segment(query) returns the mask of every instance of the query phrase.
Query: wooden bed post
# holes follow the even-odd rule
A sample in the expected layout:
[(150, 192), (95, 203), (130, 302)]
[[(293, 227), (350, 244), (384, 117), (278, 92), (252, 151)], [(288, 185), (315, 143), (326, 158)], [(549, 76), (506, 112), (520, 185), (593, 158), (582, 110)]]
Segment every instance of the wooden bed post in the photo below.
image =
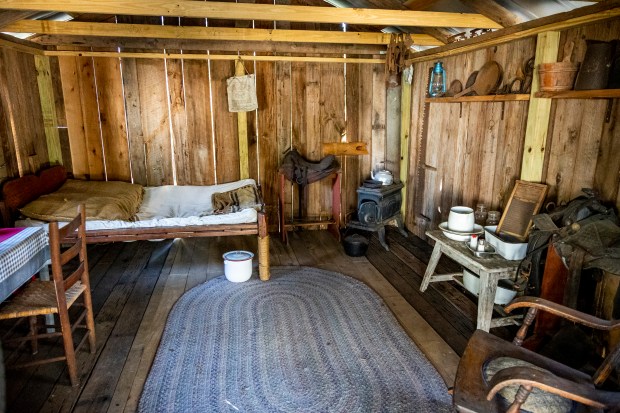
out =
[(260, 211), (258, 214), (258, 244), (259, 266), (259, 276), (262, 281), (267, 281), (270, 277), (269, 248), (269, 236), (266, 215), (264, 211)]

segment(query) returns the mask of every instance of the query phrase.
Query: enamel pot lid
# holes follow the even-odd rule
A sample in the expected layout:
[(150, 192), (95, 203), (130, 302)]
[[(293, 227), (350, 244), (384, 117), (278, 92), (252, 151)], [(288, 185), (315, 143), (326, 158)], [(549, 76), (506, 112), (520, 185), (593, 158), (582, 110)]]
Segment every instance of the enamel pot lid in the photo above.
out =
[(254, 256), (254, 254), (248, 251), (231, 251), (224, 254), (223, 253), (223, 257), (225, 260), (232, 261), (244, 261), (252, 259)]

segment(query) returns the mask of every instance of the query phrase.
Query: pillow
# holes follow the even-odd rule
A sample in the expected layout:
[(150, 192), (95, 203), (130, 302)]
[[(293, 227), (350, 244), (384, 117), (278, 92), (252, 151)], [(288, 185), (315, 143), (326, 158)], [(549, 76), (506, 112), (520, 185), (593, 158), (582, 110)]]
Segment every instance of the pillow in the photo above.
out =
[(65, 167), (60, 165), (43, 170), (39, 174), (41, 189), (41, 194), (48, 194), (57, 190), (64, 184), (67, 178), (67, 173)]
[(34, 175), (25, 175), (26, 176), (6, 182), (2, 188), (2, 192), (5, 203), (9, 210), (13, 211), (20, 208), (39, 197), (43, 193), (41, 190), (40, 178)]
[(248, 185), (229, 191), (221, 193), (217, 192), (212, 195), (213, 214), (223, 214), (237, 212), (247, 208), (255, 208), (257, 209), (261, 207), (260, 198), (256, 186), (252, 185)]
[[(552, 413), (565, 413), (573, 411), (573, 401), (562, 397), (558, 395), (546, 392), (534, 387), (532, 391), (521, 408), (521, 412), (530, 412), (535, 413), (539, 412)], [(488, 383), (498, 371), (511, 367), (523, 366), (545, 371), (545, 370), (531, 363), (521, 360), (508, 357), (498, 357), (488, 362), (483, 368), (484, 379)], [(502, 388), (498, 393), (501, 400), (507, 408), (514, 400), (516, 393), (520, 386), (515, 384)]]
[(84, 203), (86, 207), (86, 220), (117, 220), (130, 221), (134, 219), (143, 197), (143, 189), (140, 185), (116, 181), (86, 181), (69, 179), (59, 190), (41, 196), (20, 209), (21, 213), (27, 217), (47, 221), (69, 221), (75, 217), (78, 205)]

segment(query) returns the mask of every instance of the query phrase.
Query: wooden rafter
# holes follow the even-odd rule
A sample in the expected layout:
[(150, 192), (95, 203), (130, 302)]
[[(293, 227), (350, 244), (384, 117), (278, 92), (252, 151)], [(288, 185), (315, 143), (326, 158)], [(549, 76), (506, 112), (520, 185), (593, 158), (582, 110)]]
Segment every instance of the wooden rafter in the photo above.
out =
[[(281, 30), (198, 27), (103, 23), (67, 22), (60, 22), (36, 20), (23, 20), (7, 26), (6, 31), (55, 35), (66, 35), (112, 37), (211, 40), (288, 42), (319, 43), (361, 44), (378, 44), (387, 45), (390, 41), (390, 35), (385, 33), (357, 32), (316, 31), (304, 30)], [(412, 34), (411, 39), (416, 45), (433, 46), (443, 45), (442, 43), (428, 35), (422, 34)]]
[(568, 28), (592, 23), (618, 17), (620, 16), (620, 0), (606, 0), (591, 6), (588, 6), (527, 22), (472, 38), (416, 53), (406, 62), (409, 64), (463, 53), (533, 36), (543, 32), (564, 30)]
[(62, 0), (45, 1), (35, 0), (3, 0), (0, 4), (1, 8), (13, 10), (32, 11), (48, 10), (65, 12), (160, 16), (202, 17), (216, 19), (285, 21), (296, 22), (367, 24), (372, 25), (400, 26), (441, 27), (499, 28), (502, 27), (486, 17), (479, 14), (448, 13), (375, 9), (361, 9), (255, 4), (193, 1), (185, 0), (173, 2), (153, 2), (149, 0), (135, 0), (130, 2), (118, 0)]
[(518, 16), (502, 6), (494, 0), (460, 0), (461, 2), (477, 12), (484, 15), (504, 27), (513, 26), (524, 22), (524, 20)]
[(28, 18), (37, 13), (35, 13), (28, 11), (2, 11), (0, 14), (0, 29), (6, 31), (5, 27), (10, 24), (17, 21)]

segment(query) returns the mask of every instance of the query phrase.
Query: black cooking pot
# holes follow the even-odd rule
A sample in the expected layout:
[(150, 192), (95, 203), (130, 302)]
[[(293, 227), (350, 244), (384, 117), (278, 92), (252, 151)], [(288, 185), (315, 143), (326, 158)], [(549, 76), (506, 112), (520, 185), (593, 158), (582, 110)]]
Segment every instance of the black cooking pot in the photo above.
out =
[(343, 240), (343, 245), (346, 255), (353, 257), (357, 257), (365, 255), (367, 251), (369, 242), (367, 238), (362, 235), (358, 234), (351, 234), (353, 235), (346, 236)]

